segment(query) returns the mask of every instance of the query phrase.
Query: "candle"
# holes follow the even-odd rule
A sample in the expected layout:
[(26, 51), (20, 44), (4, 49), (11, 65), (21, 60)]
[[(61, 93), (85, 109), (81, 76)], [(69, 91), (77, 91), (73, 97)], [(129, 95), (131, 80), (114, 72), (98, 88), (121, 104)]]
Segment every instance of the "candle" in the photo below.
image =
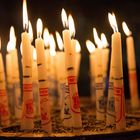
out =
[(59, 33), (57, 31), (56, 33), (56, 37), (58, 46), (60, 50), (61, 51), (57, 52), (57, 56), (58, 72), (59, 79), (60, 95), (60, 100), (61, 116), (62, 122), (64, 127), (69, 128), (73, 127), (72, 126), (72, 117), (70, 107), (70, 101), (69, 99), (70, 97), (68, 84), (66, 80), (66, 76), (65, 72), (66, 74), (65, 65), (65, 53), (63, 51), (64, 48), (62, 39)]
[(96, 119), (99, 120), (104, 121), (105, 119), (105, 100), (104, 89), (103, 76), (103, 72), (102, 57), (102, 43), (98, 36), (97, 32), (95, 28), (93, 28), (93, 31), (95, 42), (98, 47), (96, 50), (95, 57), (96, 57), (95, 68), (96, 66), (95, 71), (95, 82), (96, 88), (95, 86), (96, 92)]
[(9, 115), (8, 100), (6, 90), (5, 76), (4, 69), (3, 61), (1, 51), (1, 39), (0, 41), (0, 115), (1, 125), (4, 126), (8, 126), (10, 124)]
[(50, 34), (50, 42), (49, 40), (50, 44), (50, 86), (49, 84), (50, 88), (51, 100), (53, 105), (58, 105), (60, 97), (59, 97), (57, 89), (57, 66), (56, 68), (57, 64), (56, 66), (57, 62), (57, 58), (56, 60), (57, 56), (56, 51), (55, 52), (56, 46), (55, 41), (53, 36), (54, 35)]
[(93, 44), (94, 43), (89, 40), (87, 40), (86, 43), (87, 48), (90, 54), (89, 56), (90, 66), (90, 89), (91, 101), (94, 102), (96, 101), (95, 91), (96, 93), (95, 86), (95, 63), (96, 61), (95, 52), (96, 54), (95, 45)]
[(139, 106), (139, 100), (138, 91), (137, 76), (136, 66), (135, 57), (134, 41), (133, 39), (132, 34), (132, 33), (128, 28), (125, 22), (122, 23), (123, 29), (124, 31), (127, 36), (126, 40), (127, 50), (126, 48), (127, 52), (127, 61), (128, 65), (129, 81), (130, 94), (131, 100), (131, 105), (133, 109), (137, 109)]
[(123, 75), (122, 58), (122, 50), (121, 39), (121, 35), (118, 31), (117, 23), (116, 22), (115, 15), (109, 13), (109, 21), (111, 25), (112, 29), (113, 27), (114, 32), (112, 36), (112, 48), (114, 52), (115, 52), (113, 57), (114, 65), (114, 77), (113, 75), (114, 83), (114, 90), (115, 106), (116, 123), (116, 129), (121, 130), (126, 128), (125, 113), (125, 103), (124, 92)]
[[(72, 47), (71, 44), (71, 40), (70, 31), (68, 29), (64, 29), (66, 30), (63, 30), (63, 39), (64, 43), (65, 57), (66, 76), (67, 78), (68, 84), (70, 95), (70, 100), (71, 110), (73, 122), (73, 125), (72, 123), (75, 132), (80, 132), (82, 128), (82, 124), (80, 108), (80, 101), (78, 93), (77, 80), (75, 73), (74, 65), (74, 61), (73, 54), (74, 56), (73, 52), (74, 52)], [(63, 25), (66, 26), (67, 26), (67, 16), (63, 8), (62, 13), (62, 17)]]
[(23, 24), (25, 31), (26, 32), (23, 32), (21, 36), (22, 40), (22, 57), (23, 75), (23, 99), (22, 114), (21, 125), (21, 129), (26, 130), (26, 129), (31, 130), (34, 128), (34, 117), (33, 100), (32, 82), (32, 64), (31, 47), (31, 43), (29, 35), (26, 31), (28, 27), (28, 20), (27, 11), (26, 0), (24, 0), (23, 3)]
[(37, 40), (36, 38), (35, 43), (37, 54), (37, 59), (38, 75), (39, 88), (40, 104), (41, 120), (41, 125), (43, 130), (48, 131), (46, 132), (51, 133), (52, 129), (51, 121), (50, 110), (50, 101), (48, 91), (48, 84), (46, 72), (45, 54), (44, 45), (44, 40), (41, 38), (42, 32), (43, 27), (41, 19), (38, 19), (37, 22)]

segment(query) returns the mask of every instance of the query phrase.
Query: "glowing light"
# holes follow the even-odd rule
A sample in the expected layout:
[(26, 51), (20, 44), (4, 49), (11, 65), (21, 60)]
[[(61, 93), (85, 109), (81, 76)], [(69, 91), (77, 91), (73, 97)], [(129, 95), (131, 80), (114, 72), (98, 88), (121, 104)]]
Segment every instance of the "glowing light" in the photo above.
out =
[(36, 50), (33, 46), (33, 60), (37, 61), (35, 60), (37, 60), (37, 55)]
[(104, 48), (107, 48), (105, 47), (109, 46), (107, 39), (104, 33), (102, 33), (101, 36), (101, 40)]
[(28, 30), (28, 19), (27, 6), (26, 0), (23, 0), (23, 28), (26, 30)]
[(80, 41), (76, 40), (76, 53), (79, 53), (81, 51), (81, 47), (79, 42)]
[(51, 56), (55, 56), (56, 54), (56, 50), (55, 52), (56, 46), (55, 41), (53, 36), (54, 35), (50, 34), (49, 43), (50, 41), (50, 54)]
[(30, 20), (29, 23), (29, 34), (31, 42), (33, 41), (33, 31), (32, 26)]
[(45, 27), (43, 34), (44, 43), (46, 47), (49, 47), (49, 36), (50, 38), (49, 30), (46, 28)]
[(89, 40), (87, 40), (86, 43), (87, 48), (90, 53), (93, 53), (95, 50), (95, 46), (93, 42)]
[(60, 35), (56, 30), (55, 34), (56, 32), (56, 38), (58, 46), (60, 50), (63, 50), (63, 42), (61, 36)]
[(61, 14), (61, 16), (63, 27), (68, 27), (68, 21), (66, 12), (63, 7)]
[(73, 17), (70, 15), (69, 14), (68, 20), (70, 33), (72, 38), (73, 37), (75, 36), (75, 27)]
[(126, 22), (123, 21), (122, 24), (123, 29), (124, 33), (128, 36), (130, 36), (132, 33), (129, 29), (126, 23)]
[(43, 28), (43, 24), (41, 19), (39, 18), (38, 17), (37, 24), (37, 37), (40, 37), (41, 38)]

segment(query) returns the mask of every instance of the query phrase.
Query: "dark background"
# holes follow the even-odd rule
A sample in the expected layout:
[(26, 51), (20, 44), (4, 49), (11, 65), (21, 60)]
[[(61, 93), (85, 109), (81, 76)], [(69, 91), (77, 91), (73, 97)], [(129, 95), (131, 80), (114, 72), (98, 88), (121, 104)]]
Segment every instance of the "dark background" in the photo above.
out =
[[(79, 41), (81, 45), (82, 49), (82, 57), (80, 70), (79, 85), (79, 94), (84, 96), (89, 95), (89, 80), (90, 82), (89, 73), (89, 60), (88, 56), (89, 54), (86, 48), (85, 43), (86, 39), (89, 39), (93, 41), (93, 35), (92, 30), (95, 26), (98, 32), (98, 33), (105, 32), (110, 45), (110, 37), (113, 32), (109, 24), (108, 19), (108, 12), (114, 12), (116, 16), (120, 32), (122, 33), (123, 53), (124, 76), (125, 90), (126, 97), (129, 97), (127, 70), (126, 51), (125, 40), (126, 36), (124, 34), (122, 30), (121, 24), (124, 19), (133, 33), (135, 44), (136, 55), (137, 71), (139, 86), (139, 92), (140, 90), (140, 33), (140, 2), (133, 0), (122, 1), (118, 0), (90, 0), (92, 1), (86, 0), (27, 0), (28, 10), (28, 14), (29, 18), (32, 23), (34, 30), (34, 38), (36, 38), (36, 22), (38, 17), (42, 18), (44, 26), (48, 27), (50, 32), (54, 34), (56, 30), (61, 33), (63, 29), (61, 19), (61, 11), (64, 7), (67, 13), (71, 13), (75, 21), (76, 31), (76, 37)], [(9, 37), (9, 30), (11, 25), (15, 26), (15, 30), (17, 38), (17, 48), (19, 49), (20, 40), (21, 32), (23, 31), (22, 14), (22, 0), (0, 0), (0, 35), (2, 39), (2, 49), (4, 60), (5, 60), (6, 47)]]

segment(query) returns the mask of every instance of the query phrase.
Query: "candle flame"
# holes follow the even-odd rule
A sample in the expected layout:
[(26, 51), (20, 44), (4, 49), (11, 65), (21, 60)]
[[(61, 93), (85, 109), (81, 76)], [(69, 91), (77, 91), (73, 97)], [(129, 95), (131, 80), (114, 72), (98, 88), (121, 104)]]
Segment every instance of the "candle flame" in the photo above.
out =
[(22, 41), (20, 44), (20, 50), (22, 56)]
[(107, 39), (104, 33), (102, 33), (101, 36), (101, 40), (104, 48), (107, 48), (105, 47), (109, 46)]
[(29, 34), (31, 42), (33, 41), (33, 31), (31, 22), (29, 20)]
[(109, 22), (114, 32), (118, 32), (118, 28), (116, 18), (114, 13), (110, 14), (112, 13), (108, 13), (108, 16)]
[(49, 41), (50, 45), (50, 54), (51, 56), (55, 56), (56, 54), (56, 50), (55, 52), (56, 47), (55, 40), (54, 41), (54, 37), (51, 33), (50, 35)]
[(124, 33), (128, 36), (130, 36), (132, 33), (129, 29), (126, 23), (126, 22), (123, 21), (122, 24), (123, 29)]
[(58, 46), (60, 50), (63, 50), (63, 42), (61, 36), (60, 35), (56, 30), (55, 34), (56, 32), (56, 38)]
[(49, 38), (50, 36), (48, 28), (45, 28), (43, 34), (44, 43), (46, 47), (49, 47)]
[(7, 52), (10, 52), (14, 49), (10, 46), (12, 46), (12, 43), (9, 41), (7, 44)]
[(86, 44), (87, 48), (90, 53), (93, 53), (95, 50), (95, 46), (92, 41), (88, 40), (87, 39)]
[(26, 0), (23, 0), (23, 29), (27, 30), (28, 28), (28, 19), (27, 6)]
[(64, 8), (63, 7), (61, 14), (61, 16), (63, 27), (68, 27), (68, 21), (66, 12)]
[(16, 40), (15, 31), (13, 26), (11, 26), (10, 31), (10, 37), (8, 45), (9, 44), (8, 46), (11, 48), (7, 49), (9, 48), (6, 49), (10, 51), (11, 49), (11, 51), (15, 49), (16, 45)]
[(38, 17), (37, 24), (37, 37), (39, 38), (40, 37), (41, 38), (43, 28), (43, 24), (41, 19), (39, 18)]
[(73, 37), (75, 36), (75, 27), (73, 17), (70, 15), (69, 14), (68, 20), (70, 33), (72, 38)]
[(93, 33), (94, 39), (96, 44), (99, 49), (102, 49), (103, 46), (101, 41), (98, 35), (96, 28), (93, 28)]
[(81, 49), (81, 48), (80, 44), (78, 40), (76, 40), (76, 53), (80, 53)]
[(33, 46), (33, 60), (36, 61), (37, 59), (37, 55), (36, 50)]

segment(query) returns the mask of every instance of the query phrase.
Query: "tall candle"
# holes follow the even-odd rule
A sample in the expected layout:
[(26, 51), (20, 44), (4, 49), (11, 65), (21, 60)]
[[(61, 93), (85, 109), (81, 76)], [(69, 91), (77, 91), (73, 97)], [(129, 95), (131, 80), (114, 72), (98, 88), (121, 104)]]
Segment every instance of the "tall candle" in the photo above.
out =
[[(21, 128), (22, 129), (26, 130), (27, 129), (31, 129), (31, 131), (34, 127), (34, 117), (33, 100), (32, 82), (32, 64), (31, 47), (31, 43), (30, 39), (29, 34), (25, 31), (26, 32), (23, 32), (21, 36), (22, 40), (22, 57), (23, 75), (23, 100), (22, 111)], [(28, 26), (28, 20), (27, 11), (26, 0), (24, 0), (23, 3), (23, 20), (24, 24), (23, 24), (25, 29), (26, 30), (27, 30)]]
[(95, 88), (95, 65), (96, 59), (95, 55), (96, 51), (95, 53), (96, 49), (95, 51), (95, 45), (93, 44), (94, 43), (89, 40), (87, 40), (86, 43), (87, 48), (90, 53), (89, 57), (90, 65), (90, 89), (91, 101), (94, 102), (96, 101), (95, 91), (96, 93)]
[(122, 50), (121, 39), (121, 35), (118, 31), (117, 25), (115, 17), (115, 16), (113, 13), (112, 16), (109, 12), (109, 19), (112, 29), (113, 27), (114, 32), (111, 39), (112, 43), (112, 48), (114, 52), (115, 52), (113, 57), (114, 63), (114, 91), (115, 103), (115, 107), (116, 123), (116, 129), (121, 130), (126, 128), (125, 113), (125, 101), (124, 92), (123, 75), (122, 58)]
[(126, 48), (127, 52), (127, 61), (128, 65), (129, 81), (129, 85), (131, 100), (131, 105), (133, 109), (137, 109), (139, 106), (139, 99), (138, 90), (137, 75), (136, 66), (135, 55), (134, 42), (131, 31), (128, 28), (125, 22), (123, 22), (123, 29), (124, 31), (127, 36), (126, 40), (127, 50)]
[(104, 121), (105, 119), (105, 101), (104, 88), (103, 73), (102, 57), (102, 43), (98, 36), (96, 29), (94, 28), (93, 30), (95, 42), (97, 44), (98, 48), (96, 49), (95, 58), (96, 56), (95, 71), (95, 80), (96, 88), (95, 86), (96, 92), (96, 118), (97, 120), (101, 120)]
[(0, 46), (0, 118), (2, 126), (8, 126), (10, 123), (9, 115), (11, 114), (9, 114), (8, 101), (6, 89), (5, 76), (4, 67), (1, 51), (1, 43)]
[[(78, 93), (77, 80), (75, 73), (74, 64), (73, 54), (73, 50), (71, 44), (71, 40), (70, 31), (68, 29), (64, 29), (66, 30), (63, 30), (63, 39), (64, 43), (65, 57), (66, 74), (68, 82), (69, 89), (70, 93), (70, 100), (71, 110), (73, 121), (73, 125), (74, 131), (79, 132), (81, 131), (82, 125), (81, 115), (80, 108), (80, 101)], [(64, 18), (64, 26), (68, 24), (66, 24), (67, 21), (67, 17), (65, 12), (63, 8), (62, 13), (62, 20), (65, 16), (66, 18), (65, 20)]]
[(51, 121), (50, 110), (50, 101), (48, 91), (48, 84), (46, 72), (45, 54), (44, 44), (44, 40), (41, 37), (42, 33), (42, 29), (43, 27), (41, 19), (38, 19), (37, 24), (37, 37), (39, 37), (35, 40), (35, 44), (37, 53), (37, 59), (38, 75), (39, 88), (40, 104), (41, 119), (41, 123), (42, 129), (50, 133), (51, 133), (52, 129)]

